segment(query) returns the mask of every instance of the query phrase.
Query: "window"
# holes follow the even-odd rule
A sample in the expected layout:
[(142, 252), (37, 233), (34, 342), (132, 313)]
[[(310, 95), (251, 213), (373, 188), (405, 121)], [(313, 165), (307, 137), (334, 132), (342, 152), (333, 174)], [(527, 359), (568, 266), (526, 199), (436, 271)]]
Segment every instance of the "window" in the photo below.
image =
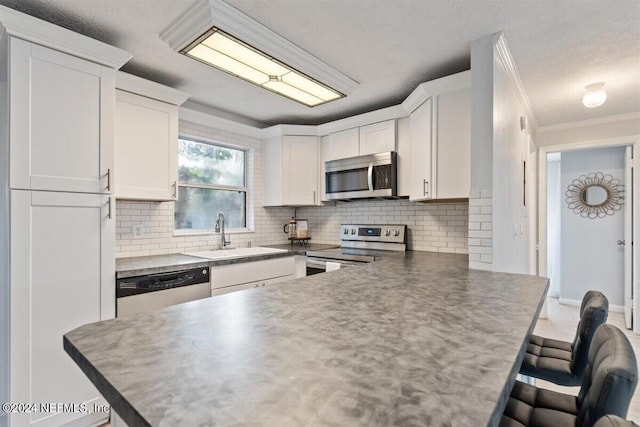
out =
[(178, 200), (175, 204), (174, 225), (176, 230), (194, 230), (210, 231), (214, 229), (217, 212), (223, 212), (225, 216), (225, 227), (230, 228), (246, 228), (247, 182), (246, 175), (247, 151), (215, 144), (179, 138), (178, 173)]

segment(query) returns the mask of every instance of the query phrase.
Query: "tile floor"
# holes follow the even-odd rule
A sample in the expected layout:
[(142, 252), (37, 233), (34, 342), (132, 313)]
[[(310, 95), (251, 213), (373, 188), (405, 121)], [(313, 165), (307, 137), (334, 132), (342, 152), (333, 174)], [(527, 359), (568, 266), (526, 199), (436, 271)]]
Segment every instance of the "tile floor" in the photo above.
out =
[[(572, 341), (576, 331), (576, 327), (579, 320), (579, 307), (559, 304), (558, 299), (552, 298), (548, 298), (548, 319), (538, 319), (534, 333), (541, 336), (558, 339), (566, 341)], [(610, 312), (607, 323), (614, 325), (624, 331), (633, 346), (637, 359), (640, 360), (640, 336), (625, 328), (623, 313), (617, 312)], [(627, 419), (640, 423), (640, 387), (637, 387), (629, 408)], [(536, 380), (536, 386), (551, 389), (564, 393), (577, 395), (580, 387), (564, 387), (540, 380)]]

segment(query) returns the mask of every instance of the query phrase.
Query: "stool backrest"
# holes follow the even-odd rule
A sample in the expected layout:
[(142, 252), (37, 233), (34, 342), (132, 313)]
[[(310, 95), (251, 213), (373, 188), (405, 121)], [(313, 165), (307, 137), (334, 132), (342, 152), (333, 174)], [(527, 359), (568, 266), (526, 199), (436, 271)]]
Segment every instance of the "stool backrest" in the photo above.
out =
[(583, 298), (580, 310), (580, 319), (572, 346), (572, 350), (571, 371), (577, 375), (582, 375), (587, 366), (588, 356), (591, 341), (596, 330), (600, 325), (606, 323), (608, 316), (609, 303), (605, 295), (597, 291), (589, 290)]
[(629, 341), (622, 331), (613, 325), (605, 324), (598, 328), (592, 340), (588, 355), (588, 365), (578, 397), (578, 414), (576, 426), (583, 427), (592, 427), (598, 419), (605, 415), (616, 415), (625, 418), (638, 378), (638, 371), (636, 358), (632, 347)]

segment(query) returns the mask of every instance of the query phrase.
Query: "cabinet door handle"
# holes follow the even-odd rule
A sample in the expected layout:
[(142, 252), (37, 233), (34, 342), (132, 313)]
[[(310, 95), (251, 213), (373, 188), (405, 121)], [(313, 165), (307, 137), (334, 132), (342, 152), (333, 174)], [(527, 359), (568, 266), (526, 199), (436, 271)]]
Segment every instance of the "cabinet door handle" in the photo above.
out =
[(429, 182), (427, 180), (423, 180), (423, 196), (427, 196), (429, 192), (428, 190), (428, 186)]
[(108, 200), (107, 205), (108, 203), (108, 213), (107, 215), (108, 219), (112, 219), (112, 204), (111, 197), (109, 197)]
[(173, 197), (174, 199), (177, 198), (177, 181), (174, 181), (173, 185), (172, 183), (173, 193)]
[(110, 168), (108, 168), (106, 173), (107, 183), (106, 189), (109, 193), (111, 190), (111, 175)]
[(316, 202), (316, 191), (313, 191), (313, 203), (315, 206)]

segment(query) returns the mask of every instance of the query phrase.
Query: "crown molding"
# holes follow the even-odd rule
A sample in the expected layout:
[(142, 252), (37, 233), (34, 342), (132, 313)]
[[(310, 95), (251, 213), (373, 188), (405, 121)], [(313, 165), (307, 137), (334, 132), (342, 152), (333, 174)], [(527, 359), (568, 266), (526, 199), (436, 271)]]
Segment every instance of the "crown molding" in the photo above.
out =
[(198, 0), (180, 15), (164, 30), (159, 35), (160, 39), (164, 41), (174, 50), (178, 51), (191, 43), (194, 39), (203, 34), (212, 27), (212, 22), (211, 11), (208, 0)]
[(465, 71), (420, 84), (402, 103), (402, 107), (407, 114), (411, 113), (429, 98), (435, 95), (452, 92), (471, 88), (471, 70)]
[(159, 37), (175, 50), (180, 50), (201, 35), (207, 30), (214, 26), (249, 44), (273, 57), (346, 95), (351, 93), (360, 85), (354, 80), (330, 66), (222, 0), (198, 0), (193, 6), (180, 16), (166, 29), (161, 32)]
[(0, 23), (5, 29), (8, 35), (41, 45), (106, 66), (116, 69), (120, 68), (132, 57), (130, 53), (102, 42), (82, 35), (4, 6), (0, 6)]
[(190, 108), (180, 107), (179, 112), (179, 120), (210, 127), (259, 139), (262, 138), (264, 133), (262, 129), (230, 120), (214, 116), (210, 114), (191, 109)]
[(379, 122), (400, 118), (406, 116), (406, 113), (400, 104), (393, 106), (361, 114), (330, 122), (318, 125), (318, 135), (322, 136), (331, 133), (343, 130), (357, 127)]
[(116, 88), (122, 90), (171, 104), (179, 106), (185, 102), (191, 96), (173, 88), (120, 71), (116, 72)]
[(568, 122), (554, 125), (542, 126), (536, 129), (536, 134), (579, 128), (601, 124), (613, 123), (630, 120), (640, 120), (640, 112), (634, 112), (632, 113), (628, 113), (617, 115), (601, 117), (579, 121)]
[(318, 136), (318, 126), (312, 125), (299, 125), (281, 124), (262, 129), (262, 138), (270, 138), (279, 137), (287, 135), (306, 136)]
[(537, 129), (538, 125), (536, 118), (530, 105), (530, 101), (527, 95), (512, 57), (505, 37), (503, 32), (499, 32), (494, 35), (494, 45), (498, 55), (498, 57), (503, 65), (515, 89), (516, 94), (523, 106), (528, 117), (533, 133)]

